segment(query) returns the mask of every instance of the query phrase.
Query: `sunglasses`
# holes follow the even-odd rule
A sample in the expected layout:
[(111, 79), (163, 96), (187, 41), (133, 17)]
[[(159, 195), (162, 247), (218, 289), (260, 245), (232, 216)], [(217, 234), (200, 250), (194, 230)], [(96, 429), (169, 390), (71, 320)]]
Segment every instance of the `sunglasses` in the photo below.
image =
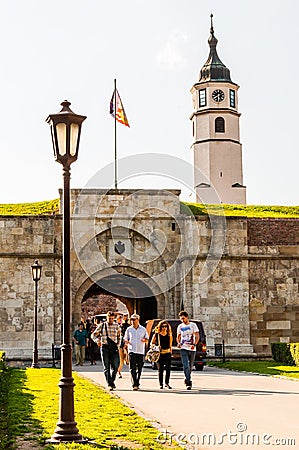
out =
[(168, 328), (167, 325), (162, 325), (161, 329), (162, 328)]

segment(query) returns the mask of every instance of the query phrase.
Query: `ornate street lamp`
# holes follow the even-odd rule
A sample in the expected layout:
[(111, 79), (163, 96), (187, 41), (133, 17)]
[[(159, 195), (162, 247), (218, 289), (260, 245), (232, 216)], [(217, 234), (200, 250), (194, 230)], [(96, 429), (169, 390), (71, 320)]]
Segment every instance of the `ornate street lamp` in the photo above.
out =
[(48, 442), (52, 443), (71, 442), (84, 443), (85, 441), (76, 426), (77, 424), (74, 419), (74, 380), (72, 376), (72, 351), (70, 331), (70, 312), (71, 308), (70, 295), (70, 164), (77, 160), (82, 123), (86, 118), (85, 116), (77, 115), (69, 108), (71, 102), (65, 101), (61, 103), (62, 109), (58, 114), (49, 115), (46, 121), (50, 124), (55, 160), (63, 165), (63, 177), (64, 181), (63, 190), (63, 342), (61, 348), (61, 376), (59, 384), (60, 390), (59, 420), (53, 434)]
[(38, 283), (41, 277), (42, 265), (38, 264), (38, 260), (35, 260), (33, 265), (31, 266), (32, 272), (32, 278), (35, 283), (35, 292), (34, 313), (34, 331), (33, 352), (33, 357), (32, 368), (40, 368), (40, 366), (38, 360), (38, 349), (37, 328), (37, 313), (38, 291)]

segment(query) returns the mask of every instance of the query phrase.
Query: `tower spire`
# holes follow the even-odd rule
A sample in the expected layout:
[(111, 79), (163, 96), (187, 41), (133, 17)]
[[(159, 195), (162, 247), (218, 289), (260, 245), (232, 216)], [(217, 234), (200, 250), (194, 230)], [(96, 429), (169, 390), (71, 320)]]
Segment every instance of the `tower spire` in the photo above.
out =
[(210, 32), (213, 36), (214, 35), (213, 20), (213, 14), (212, 13), (210, 14), (211, 22)]
[(209, 56), (206, 62), (202, 68), (200, 74), (199, 81), (201, 82), (218, 80), (219, 81), (227, 81), (231, 82), (230, 74), (230, 70), (223, 64), (219, 57), (217, 53), (217, 49), (216, 49), (218, 41), (214, 34), (213, 15), (211, 12), (210, 19), (211, 19), (210, 34), (208, 41), (210, 47), (210, 51)]

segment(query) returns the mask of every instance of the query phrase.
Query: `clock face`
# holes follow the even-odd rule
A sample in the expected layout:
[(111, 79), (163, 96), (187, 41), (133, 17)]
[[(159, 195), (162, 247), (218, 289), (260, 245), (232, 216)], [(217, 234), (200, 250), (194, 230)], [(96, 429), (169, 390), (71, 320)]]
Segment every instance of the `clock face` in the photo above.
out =
[(223, 91), (219, 89), (217, 89), (212, 92), (212, 97), (215, 102), (219, 102), (218, 103), (223, 101), (225, 97), (225, 95)]

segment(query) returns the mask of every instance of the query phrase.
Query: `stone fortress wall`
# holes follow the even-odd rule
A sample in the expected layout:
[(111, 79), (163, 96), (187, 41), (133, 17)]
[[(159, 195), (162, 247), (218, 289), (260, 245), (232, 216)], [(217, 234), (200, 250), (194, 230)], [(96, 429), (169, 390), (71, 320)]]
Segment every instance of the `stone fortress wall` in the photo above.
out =
[[(157, 300), (157, 316), (173, 319), (183, 305), (195, 319), (203, 320), (211, 356), (215, 343), (225, 342), (228, 354), (243, 355), (269, 355), (271, 342), (299, 342), (299, 219), (264, 219), (228, 218), (223, 222), (204, 216), (193, 217), (180, 213), (179, 191), (162, 191), (112, 190), (107, 193), (100, 190), (72, 191), (72, 222), (75, 239), (71, 252), (71, 278), (72, 330), (81, 318), (81, 303), (84, 295), (96, 280), (108, 279), (115, 274), (122, 274), (148, 282), (148, 287)], [(43, 266), (42, 277), (38, 285), (39, 300), (38, 311), (38, 334), (39, 356), (50, 357), (52, 343), (61, 344), (62, 301), (61, 297), (62, 215), (48, 216), (20, 216), (0, 217), (0, 348), (6, 351), (8, 358), (27, 359), (32, 357), (34, 292), (34, 284), (31, 277), (31, 265), (36, 257)], [(115, 253), (115, 241), (123, 242), (125, 250), (122, 254)], [(212, 240), (215, 244), (211, 251)]]

